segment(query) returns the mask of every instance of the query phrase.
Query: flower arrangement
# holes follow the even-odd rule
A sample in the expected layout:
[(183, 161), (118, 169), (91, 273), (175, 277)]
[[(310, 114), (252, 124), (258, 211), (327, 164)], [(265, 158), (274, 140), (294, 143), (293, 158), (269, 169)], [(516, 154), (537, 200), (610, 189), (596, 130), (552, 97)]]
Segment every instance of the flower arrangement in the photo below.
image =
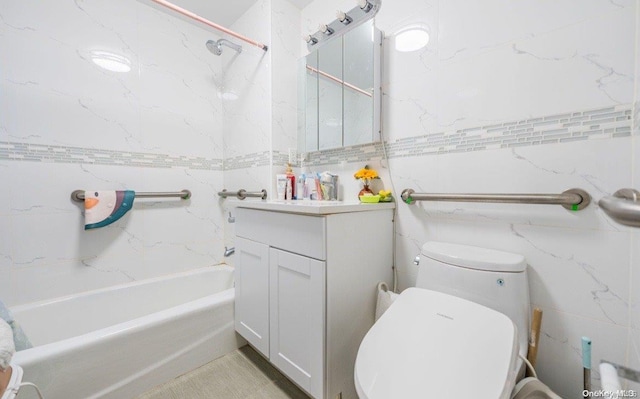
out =
[(354, 177), (362, 182), (364, 186), (358, 194), (359, 198), (364, 195), (373, 195), (373, 191), (369, 187), (371, 180), (375, 179), (379, 179), (378, 173), (374, 170), (370, 169), (367, 164), (365, 167), (357, 171), (354, 175)]
[(365, 167), (359, 170), (354, 174), (354, 178), (361, 180), (365, 186), (369, 185), (372, 179), (379, 179), (378, 173), (373, 169), (370, 169), (368, 165), (365, 166)]

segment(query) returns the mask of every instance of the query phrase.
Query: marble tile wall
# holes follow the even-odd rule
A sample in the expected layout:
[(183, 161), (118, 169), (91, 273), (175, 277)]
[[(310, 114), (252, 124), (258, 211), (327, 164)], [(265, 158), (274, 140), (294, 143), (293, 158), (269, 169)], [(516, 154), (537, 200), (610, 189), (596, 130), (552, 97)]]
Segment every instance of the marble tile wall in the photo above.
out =
[[(220, 58), (206, 51), (204, 43), (219, 36), (138, 2), (63, 1), (38, 4), (0, 0), (0, 53), (0, 122), (0, 180), (8, 189), (0, 190), (0, 296), (12, 305), (222, 262), (222, 246), (233, 246), (233, 225), (227, 220), (234, 201), (216, 199), (220, 188), (273, 189), (273, 175), (283, 172), (289, 149), (296, 146), (295, 60), (307, 52), (299, 34), (316, 31), (318, 24), (333, 20), (335, 10), (353, 8), (352, 0), (316, 0), (300, 12), (284, 0), (259, 0), (230, 28), (271, 45), (268, 53), (244, 43), (242, 57), (227, 48)], [(398, 204), (396, 261), (401, 289), (415, 284), (417, 270), (410, 261), (426, 240), (437, 240), (485, 246), (524, 254), (528, 261), (532, 303), (545, 311), (538, 369), (542, 379), (564, 397), (579, 397), (581, 380), (579, 337), (588, 334), (594, 341), (594, 365), (602, 358), (639, 368), (640, 233), (614, 223), (594, 204), (623, 186), (640, 188), (640, 63), (633, 57), (640, 52), (640, 6), (633, 0), (544, 3), (528, 0), (508, 5), (497, 0), (473, 4), (460, 0), (406, 0), (384, 2), (375, 24), (386, 32), (383, 83), (384, 147), (379, 143), (309, 154), (308, 167), (339, 172), (343, 199), (354, 199), (359, 188), (351, 174), (368, 163), (383, 176), (373, 187), (393, 189), (396, 196), (406, 187), (428, 192), (557, 192), (579, 186), (593, 194), (594, 205), (576, 214), (560, 207), (441, 203)], [(85, 187), (161, 191), (188, 188), (195, 194), (188, 204), (178, 201), (138, 201), (127, 216), (107, 228), (84, 233), (80, 208), (69, 200), (70, 191)], [(394, 50), (396, 31), (415, 23), (428, 29), (431, 42), (421, 50), (405, 53)], [(130, 73), (105, 72), (91, 61), (96, 52), (110, 52), (127, 58)]]
[[(564, 0), (544, 4), (531, 0), (509, 4), (495, 0), (473, 4), (463, 1), (407, 0), (383, 2), (375, 24), (386, 33), (383, 86), (383, 128), (386, 144), (363, 145), (309, 154), (308, 167), (317, 170), (333, 170), (340, 174), (344, 199), (354, 199), (360, 187), (351, 175), (366, 163), (380, 171), (382, 178), (375, 187), (393, 189), (397, 198), (404, 187), (424, 192), (560, 192), (575, 186), (589, 191), (595, 202), (582, 212), (570, 212), (558, 206), (443, 203), (398, 204), (396, 224), (396, 262), (401, 290), (415, 284), (417, 269), (411, 261), (425, 241), (436, 240), (489, 247), (523, 254), (528, 261), (532, 305), (543, 308), (542, 338), (537, 368), (542, 379), (563, 397), (581, 396), (580, 336), (587, 335), (594, 340), (593, 366), (603, 359), (638, 367), (638, 268), (640, 264), (638, 233), (611, 220), (597, 207), (597, 200), (625, 186), (640, 189), (638, 155), (638, 36), (638, 2), (632, 0), (575, 2)], [(334, 10), (353, 8), (353, 2), (346, 0), (315, 1), (302, 10), (302, 34), (315, 30), (319, 23), (334, 20)], [(420, 25), (430, 33), (429, 45), (415, 52), (400, 52), (395, 49), (396, 31), (411, 25)], [(594, 371), (596, 387), (600, 376)]]
[[(220, 94), (223, 72), (221, 60), (206, 50), (205, 41), (219, 36), (138, 1), (90, 1), (20, 2), (0, 0), (0, 128), (0, 278), (0, 296), (9, 306), (220, 263), (224, 240), (221, 205), (210, 201), (223, 184), (223, 106)], [(69, 198), (74, 189), (133, 189), (137, 191), (178, 191), (185, 188), (193, 192), (192, 200), (135, 200), (134, 209), (117, 222), (100, 230), (83, 231), (82, 209)], [(92, 59), (102, 57), (105, 62), (119, 61), (115, 66), (129, 71), (115, 72), (99, 67)]]
[[(300, 56), (299, 51), (300, 33), (300, 10), (286, 0), (271, 0), (271, 7), (272, 39), (271, 43), (272, 69), (272, 88), (273, 92), (272, 103), (272, 151), (288, 154), (288, 149), (297, 149), (297, 62)], [(274, 165), (283, 166), (278, 159), (274, 157)]]
[[(224, 92), (232, 95), (223, 100), (224, 118), (224, 187), (232, 192), (241, 189), (256, 191), (265, 189), (272, 194), (272, 132), (276, 119), (272, 114), (274, 93), (272, 85), (274, 54), (280, 52), (283, 46), (281, 40), (273, 40), (272, 23), (272, 0), (258, 0), (229, 28), (248, 37), (258, 38), (270, 47), (267, 52), (244, 43), (241, 56), (231, 52), (224, 52), (221, 57), (224, 80)], [(234, 216), (233, 199), (218, 201), (224, 210), (225, 246), (234, 247), (234, 225), (228, 222), (229, 213)], [(233, 256), (225, 259), (226, 263), (233, 264)]]
[[(631, 244), (632, 250), (631, 254), (632, 262), (631, 267), (632, 269), (630, 283), (630, 288), (631, 292), (629, 313), (630, 317), (629, 348), (628, 359), (630, 367), (640, 371), (640, 229), (635, 229), (633, 235)], [(640, 190), (640, 62), (636, 62), (635, 69), (635, 97), (633, 135), (633, 188)], [(640, 7), (636, 7), (636, 58), (640, 53)], [(630, 383), (628, 388), (640, 391), (640, 383)]]
[[(271, 51), (266, 51), (242, 42), (243, 50), (241, 54), (231, 51), (224, 51), (221, 56), (223, 79), (223, 93), (228, 94), (222, 103), (224, 112), (223, 121), (225, 134), (224, 147), (224, 158), (227, 159), (250, 154), (260, 153), (271, 150), (271, 107), (270, 100), (272, 95), (271, 82)], [(254, 37), (269, 45), (271, 41), (271, 20), (270, 16), (271, 0), (259, 0), (229, 28), (248, 37)], [(227, 38), (237, 43), (236, 38)]]

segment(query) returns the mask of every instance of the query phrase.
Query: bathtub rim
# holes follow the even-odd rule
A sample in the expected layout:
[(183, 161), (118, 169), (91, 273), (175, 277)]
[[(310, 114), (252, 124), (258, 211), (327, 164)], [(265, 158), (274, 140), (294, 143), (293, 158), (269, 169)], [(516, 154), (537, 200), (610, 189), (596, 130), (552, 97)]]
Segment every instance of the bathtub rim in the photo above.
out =
[(171, 279), (178, 277), (200, 274), (212, 271), (221, 270), (227, 270), (233, 273), (234, 267), (226, 264), (220, 264), (216, 265), (211, 265), (174, 273), (153, 277), (146, 279), (132, 281), (109, 286), (56, 297), (13, 306), (7, 306), (10, 311), (15, 315), (15, 313), (35, 308), (79, 298), (115, 290), (143, 285)]
[[(181, 317), (211, 307), (217, 304), (223, 305), (235, 301), (235, 288), (231, 287), (198, 299), (187, 302), (123, 322), (53, 342), (35, 346), (31, 348), (16, 352), (11, 363), (23, 367), (34, 362), (45, 360), (69, 351), (78, 350), (99, 341), (103, 341), (126, 331), (135, 332), (159, 325), (169, 320)], [(220, 266), (216, 265), (149, 279), (138, 281), (86, 292), (86, 294), (114, 290), (114, 288), (121, 288), (159, 281), (173, 277), (208, 272), (215, 268), (219, 270)], [(41, 306), (45, 303), (58, 303), (59, 297), (52, 300), (43, 301), (37, 306)], [(67, 299), (81, 297), (85, 295), (84, 291), (82, 294), (62, 297)], [(226, 265), (222, 265), (224, 269), (233, 272), (233, 267)]]

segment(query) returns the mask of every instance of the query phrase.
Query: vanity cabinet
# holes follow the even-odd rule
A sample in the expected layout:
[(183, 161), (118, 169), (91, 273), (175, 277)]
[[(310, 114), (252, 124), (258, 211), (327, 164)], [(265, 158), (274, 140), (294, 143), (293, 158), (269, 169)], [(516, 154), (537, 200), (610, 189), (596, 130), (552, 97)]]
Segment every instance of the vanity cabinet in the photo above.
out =
[(260, 352), (268, 355), (269, 351), (269, 245), (237, 237), (236, 245), (237, 264), (243, 267), (235, 267), (235, 289), (236, 293), (235, 310), (235, 329)]
[[(290, 205), (291, 209), (277, 205), (272, 209), (266, 204), (248, 204), (239, 205), (236, 212), (236, 279), (235, 330), (286, 376), (314, 398), (357, 398), (353, 380), (353, 372), (358, 348), (362, 339), (374, 322), (377, 284), (381, 281), (392, 283), (392, 206), (359, 205), (354, 208), (336, 206)], [(261, 206), (257, 210), (250, 206)]]
[(325, 311), (325, 262), (277, 249), (271, 248), (269, 253), (270, 259), (270, 269), (269, 280), (270, 292), (269, 303), (270, 339), (269, 360), (287, 376), (316, 397), (322, 397), (324, 339)]

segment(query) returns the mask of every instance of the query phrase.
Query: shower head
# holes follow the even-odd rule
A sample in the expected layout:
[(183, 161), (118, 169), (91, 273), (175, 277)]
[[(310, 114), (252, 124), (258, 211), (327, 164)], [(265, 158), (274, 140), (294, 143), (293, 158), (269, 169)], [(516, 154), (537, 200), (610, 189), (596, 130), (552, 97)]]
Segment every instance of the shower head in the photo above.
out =
[(241, 46), (230, 41), (225, 39), (220, 39), (216, 41), (210, 40), (206, 41), (206, 45), (209, 51), (216, 55), (222, 55), (222, 45), (226, 46), (233, 49), (239, 53), (243, 52), (242, 51), (242, 46)]
[(222, 48), (221, 44), (217, 42), (212, 40), (208, 40), (206, 43), (207, 49), (211, 52), (216, 55), (221, 55), (222, 53)]

